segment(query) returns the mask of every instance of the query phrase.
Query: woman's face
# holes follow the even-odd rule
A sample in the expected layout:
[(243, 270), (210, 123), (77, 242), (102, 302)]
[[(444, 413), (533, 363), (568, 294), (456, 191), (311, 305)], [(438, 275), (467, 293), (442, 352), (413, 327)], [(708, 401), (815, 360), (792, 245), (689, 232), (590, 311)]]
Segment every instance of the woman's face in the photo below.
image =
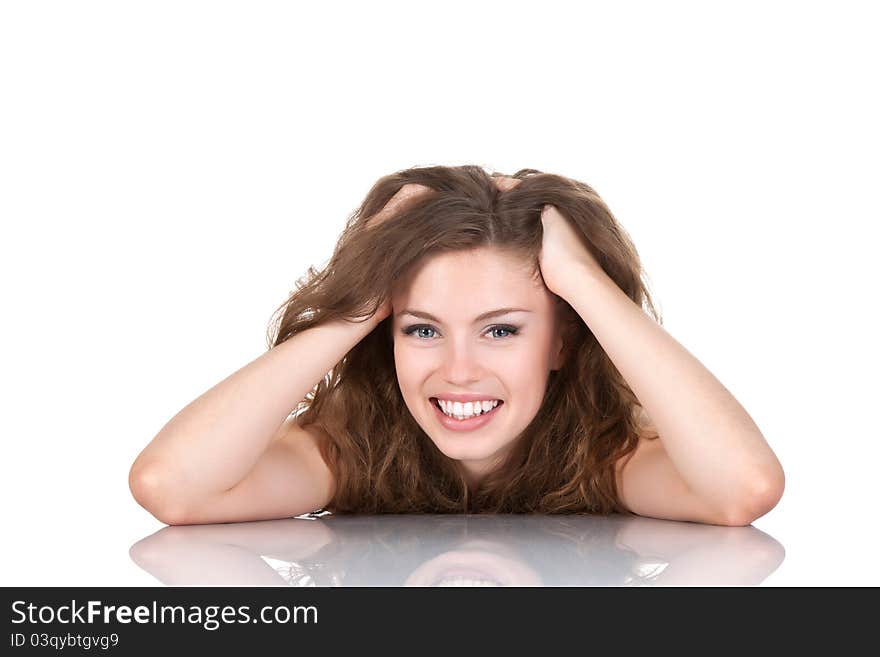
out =
[[(519, 435), (533, 419), (542, 404), (550, 371), (561, 368), (563, 347), (557, 298), (539, 280), (530, 279), (527, 263), (495, 250), (483, 248), (472, 251), (433, 256), (392, 289), (394, 358), (400, 391), (413, 417), (444, 455), (457, 461), (471, 486), (501, 461)], [(455, 393), (477, 393), (482, 400), (503, 400), (480, 427), (458, 432), (445, 424), (434, 398), (444, 399)], [(479, 316), (503, 308), (520, 309), (491, 317)]]

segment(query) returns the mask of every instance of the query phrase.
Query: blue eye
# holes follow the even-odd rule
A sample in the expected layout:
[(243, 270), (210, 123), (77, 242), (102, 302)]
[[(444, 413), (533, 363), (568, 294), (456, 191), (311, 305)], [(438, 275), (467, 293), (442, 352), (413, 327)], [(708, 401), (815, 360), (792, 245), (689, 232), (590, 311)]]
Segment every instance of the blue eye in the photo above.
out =
[(494, 326), (489, 329), (491, 331), (506, 331), (511, 337), (517, 334), (518, 330), (516, 327), (510, 326), (498, 325), (500, 326)]
[[(516, 327), (508, 325), (495, 325), (490, 327), (487, 332), (496, 331), (505, 331), (511, 335), (505, 336), (501, 336), (499, 339), (512, 337), (517, 334), (519, 329)], [(422, 324), (418, 325), (414, 325), (404, 328), (401, 332), (406, 335), (411, 335), (420, 330), (436, 331), (436, 329), (429, 325)], [(427, 336), (416, 336), (424, 338)]]
[[(403, 330), (403, 333), (407, 335), (412, 335), (414, 332), (424, 330), (431, 331), (435, 330), (433, 328), (426, 326), (413, 326)], [(418, 337), (423, 337), (425, 336), (420, 334)]]

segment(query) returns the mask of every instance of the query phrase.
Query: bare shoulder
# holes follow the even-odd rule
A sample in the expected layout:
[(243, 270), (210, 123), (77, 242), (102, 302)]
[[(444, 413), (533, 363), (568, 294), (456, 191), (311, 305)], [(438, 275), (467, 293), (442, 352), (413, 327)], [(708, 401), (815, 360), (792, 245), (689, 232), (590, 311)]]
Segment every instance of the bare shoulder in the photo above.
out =
[(616, 482), (621, 503), (628, 510), (638, 515), (663, 519), (689, 521), (713, 524), (726, 524), (723, 516), (692, 492), (670, 458), (662, 440), (647, 415), (643, 414), (639, 427), (638, 443), (636, 449), (619, 459), (615, 465)]
[(615, 464), (616, 475), (618, 480), (618, 486), (621, 483), (622, 471), (627, 464), (638, 456), (640, 461), (644, 457), (645, 453), (657, 450), (662, 448), (655, 426), (643, 408), (640, 408), (637, 412), (637, 432), (638, 440), (636, 448), (617, 460)]
[(321, 447), (330, 441), (329, 435), (318, 425), (314, 423), (304, 423), (299, 417), (289, 417), (276, 435), (276, 440), (284, 444), (295, 451), (300, 456), (307, 459), (308, 463), (315, 466), (312, 470), (324, 479), (332, 479), (331, 471), (325, 462), (321, 452)]
[(330, 436), (316, 423), (303, 423), (300, 418), (289, 418), (285, 423), (285, 427), (281, 433), (281, 440), (285, 441), (289, 446), (305, 460), (318, 488), (328, 492), (328, 499), (332, 498), (335, 493), (335, 479), (331, 470), (322, 454), (322, 447), (330, 442)]

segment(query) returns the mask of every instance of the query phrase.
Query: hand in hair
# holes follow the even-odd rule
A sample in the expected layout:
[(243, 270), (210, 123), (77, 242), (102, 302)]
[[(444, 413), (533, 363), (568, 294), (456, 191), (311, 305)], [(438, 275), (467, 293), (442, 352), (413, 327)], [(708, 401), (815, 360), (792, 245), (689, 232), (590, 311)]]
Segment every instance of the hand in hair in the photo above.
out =
[(502, 191), (508, 191), (518, 185), (521, 181), (520, 179), (499, 175), (493, 176), (493, 181), (498, 189)]
[[(423, 194), (432, 191), (429, 187), (414, 183), (409, 183), (402, 186), (383, 207), (380, 211), (368, 218), (365, 223), (367, 229), (374, 228), (404, 208), (407, 204)], [(390, 315), (392, 310), (391, 298), (387, 298), (378, 308), (373, 317), (377, 322), (382, 321)]]
[(415, 183), (409, 183), (402, 186), (391, 198), (380, 211), (366, 220), (367, 227), (370, 228), (377, 226), (404, 208), (407, 204), (423, 194), (432, 191), (428, 186)]
[(539, 265), (544, 282), (549, 290), (566, 300), (570, 300), (570, 296), (584, 276), (607, 278), (607, 275), (593, 255), (585, 245), (586, 239), (555, 206), (547, 203), (542, 210), (541, 219), (543, 228), (542, 245), (539, 257)]
[[(598, 276), (607, 276), (592, 254), (583, 244), (582, 239), (568, 221), (555, 206), (548, 204), (543, 207), (541, 218), (543, 229), (542, 249), (539, 258), (539, 263), (544, 281), (550, 291), (565, 299), (570, 285), (586, 272)], [(519, 179), (500, 175), (493, 175), (493, 181), (499, 190), (508, 192), (523, 181)]]

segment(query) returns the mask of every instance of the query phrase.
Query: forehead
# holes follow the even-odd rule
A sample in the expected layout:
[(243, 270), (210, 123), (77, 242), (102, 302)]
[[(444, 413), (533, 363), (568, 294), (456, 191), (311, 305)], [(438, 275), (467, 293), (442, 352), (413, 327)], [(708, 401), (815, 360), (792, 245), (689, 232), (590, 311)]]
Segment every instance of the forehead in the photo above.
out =
[(401, 303), (426, 299), (437, 302), (453, 299), (462, 301), (484, 299), (491, 302), (501, 301), (509, 304), (538, 302), (546, 293), (540, 280), (532, 279), (530, 263), (517, 256), (486, 248), (469, 251), (439, 254), (432, 256), (413, 268), (412, 272), (395, 284), (391, 295)]

